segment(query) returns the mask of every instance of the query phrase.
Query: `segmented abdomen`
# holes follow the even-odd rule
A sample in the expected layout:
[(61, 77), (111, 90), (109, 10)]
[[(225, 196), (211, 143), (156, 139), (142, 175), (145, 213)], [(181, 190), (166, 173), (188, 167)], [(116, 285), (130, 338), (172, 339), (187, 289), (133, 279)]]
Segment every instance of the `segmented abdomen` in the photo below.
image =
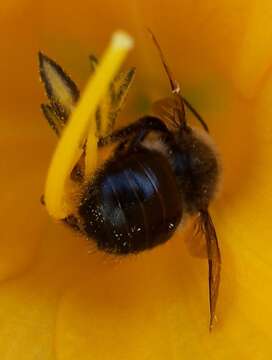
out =
[(108, 252), (123, 254), (136, 252), (152, 247), (166, 241), (173, 233), (182, 216), (182, 204), (175, 177), (166, 158), (156, 151), (141, 148), (137, 150), (114, 158), (106, 163), (102, 171), (98, 173), (94, 181), (87, 190), (78, 212), (84, 224), (85, 232), (97, 242), (98, 247)]

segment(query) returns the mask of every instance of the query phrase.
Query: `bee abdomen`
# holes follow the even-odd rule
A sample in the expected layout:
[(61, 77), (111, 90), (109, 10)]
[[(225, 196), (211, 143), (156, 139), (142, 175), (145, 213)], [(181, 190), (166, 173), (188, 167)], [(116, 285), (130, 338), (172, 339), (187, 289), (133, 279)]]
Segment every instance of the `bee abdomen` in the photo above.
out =
[(182, 204), (175, 177), (167, 160), (162, 155), (155, 151), (140, 148), (128, 154), (121, 155), (106, 164), (103, 170), (88, 189), (79, 209), (79, 213), (84, 223), (84, 229), (88, 236), (94, 239), (100, 249), (109, 252), (122, 254), (138, 252), (155, 246), (168, 240), (172, 235), (182, 216)]

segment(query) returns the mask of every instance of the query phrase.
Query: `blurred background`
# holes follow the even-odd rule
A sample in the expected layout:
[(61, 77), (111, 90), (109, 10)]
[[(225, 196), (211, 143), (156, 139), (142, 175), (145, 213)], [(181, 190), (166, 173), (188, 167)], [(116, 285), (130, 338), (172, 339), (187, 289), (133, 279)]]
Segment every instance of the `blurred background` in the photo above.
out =
[[(191, 359), (270, 358), (271, 351), (268, 347), (270, 338), (271, 254), (270, 204), (271, 192), (271, 106), (272, 6), (269, 1), (221, 0), (104, 1), (80, 0), (75, 2), (61, 1), (8, 0), (0, 3), (1, 53), (0, 80), (0, 145), (1, 149), (0, 174), (0, 222), (1, 226), (0, 255), (0, 359)], [(156, 50), (147, 32), (147, 26), (155, 33), (175, 76), (179, 80), (183, 93), (203, 116), (209, 126), (220, 155), (223, 171), (221, 191), (212, 209), (220, 240), (223, 257), (223, 276), (218, 309), (219, 325), (212, 335), (208, 335), (207, 261), (193, 258), (188, 253), (184, 239), (191, 236), (191, 229), (178, 233), (169, 244), (135, 258), (119, 262), (96, 253), (86, 241), (50, 219), (39, 201), (50, 159), (57, 141), (41, 113), (40, 105), (46, 97), (38, 74), (37, 52), (41, 50), (59, 63), (82, 89), (89, 75), (88, 54), (101, 55), (113, 31), (123, 28), (135, 38), (135, 48), (128, 57), (126, 66), (137, 66), (136, 79), (122, 120), (131, 121), (147, 111), (151, 102), (169, 94), (168, 84)]]

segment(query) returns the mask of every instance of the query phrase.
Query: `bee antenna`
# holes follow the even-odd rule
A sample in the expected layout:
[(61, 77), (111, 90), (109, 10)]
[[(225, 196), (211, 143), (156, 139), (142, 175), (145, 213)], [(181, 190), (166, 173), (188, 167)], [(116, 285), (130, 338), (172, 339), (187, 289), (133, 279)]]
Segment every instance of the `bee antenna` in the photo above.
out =
[(158, 51), (164, 68), (169, 80), (172, 92), (175, 93), (179, 93), (180, 91), (180, 87), (176, 80), (174, 80), (170, 69), (166, 61), (162, 50), (157, 39), (156, 38), (154, 34), (150, 28), (147, 28), (148, 32), (149, 32), (156, 47)]
[(174, 79), (171, 71), (166, 61), (162, 50), (157, 39), (154, 34), (150, 28), (147, 28), (147, 30), (151, 36), (152, 39), (159, 53), (160, 58), (166, 73), (169, 80), (171, 89), (173, 94), (177, 95), (181, 108), (181, 123), (185, 124), (186, 123), (185, 118), (185, 112), (183, 99), (180, 93), (181, 91), (179, 83)]

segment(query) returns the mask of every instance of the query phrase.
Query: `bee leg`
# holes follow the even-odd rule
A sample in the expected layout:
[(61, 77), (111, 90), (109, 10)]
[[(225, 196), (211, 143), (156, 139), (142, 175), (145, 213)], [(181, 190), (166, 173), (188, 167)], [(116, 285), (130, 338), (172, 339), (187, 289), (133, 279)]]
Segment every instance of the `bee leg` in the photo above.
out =
[[(71, 228), (76, 231), (81, 231), (78, 220), (75, 216), (71, 214), (72, 215), (67, 216), (66, 218), (62, 219), (62, 222), (67, 225)], [(44, 195), (41, 195), (40, 201), (43, 206), (45, 206), (45, 204)]]
[(170, 134), (170, 132), (166, 126), (163, 122), (163, 121), (158, 118), (151, 116), (145, 116), (134, 123), (125, 127), (115, 131), (111, 134), (103, 138), (100, 138), (98, 142), (98, 146), (103, 146), (119, 141), (128, 137), (132, 135), (141, 133), (142, 130), (155, 131)]
[(75, 217), (77, 216), (75, 216), (71, 214), (72, 215), (67, 216), (66, 218), (62, 220), (63, 222), (64, 223), (70, 227), (74, 230), (77, 231), (81, 231), (79, 224), (79, 222), (77, 218)]

